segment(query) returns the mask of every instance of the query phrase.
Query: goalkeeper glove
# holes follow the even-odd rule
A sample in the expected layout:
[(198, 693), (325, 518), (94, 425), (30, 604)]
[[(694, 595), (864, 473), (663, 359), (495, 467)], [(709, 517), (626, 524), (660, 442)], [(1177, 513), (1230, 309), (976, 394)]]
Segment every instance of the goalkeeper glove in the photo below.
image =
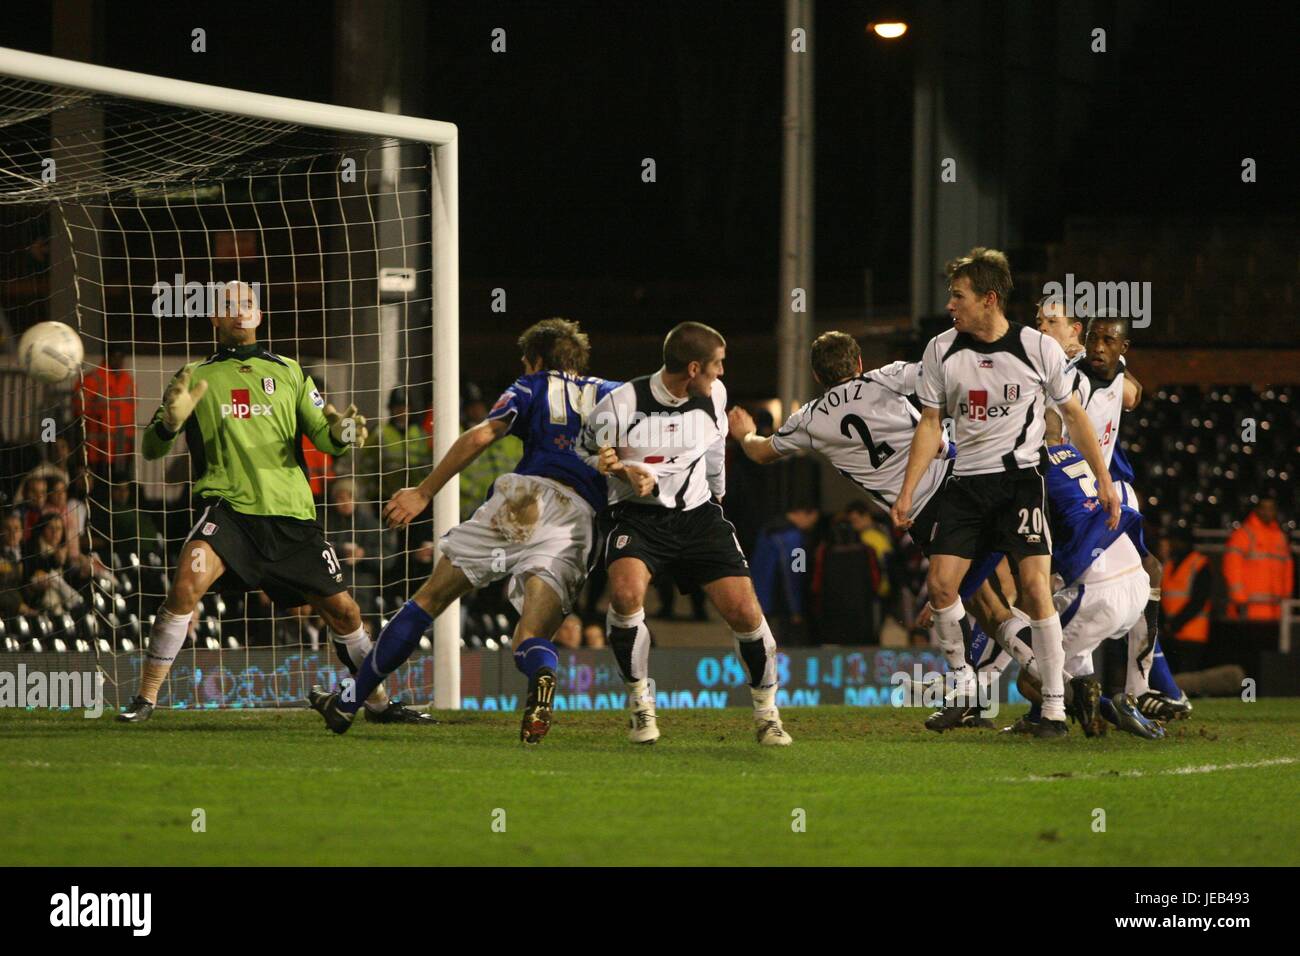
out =
[(169, 385), (164, 394), (162, 405), (162, 423), (172, 433), (179, 432), (208, 388), (207, 381), (199, 381), (192, 390), (189, 386), (192, 371), (188, 368), (183, 370)]
[(340, 413), (333, 404), (326, 404), (323, 410), (326, 419), (329, 424), (329, 433), (336, 444), (360, 447), (365, 444), (369, 434), (366, 425), (366, 418), (358, 413), (356, 405), (351, 403), (346, 410)]

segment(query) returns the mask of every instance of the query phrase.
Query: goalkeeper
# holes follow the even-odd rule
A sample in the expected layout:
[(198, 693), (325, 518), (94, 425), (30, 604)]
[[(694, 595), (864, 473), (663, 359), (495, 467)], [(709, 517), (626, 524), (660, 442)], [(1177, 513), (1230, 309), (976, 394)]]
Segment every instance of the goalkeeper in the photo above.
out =
[[(327, 404), (296, 361), (273, 354), (255, 341), (262, 316), (254, 289), (240, 281), (226, 285), (221, 304), (212, 318), (220, 348), (206, 360), (186, 364), (171, 381), (142, 441), (145, 459), (162, 458), (183, 430), (191, 459), (194, 491), (200, 516), (184, 545), (169, 592), (153, 623), (138, 694), (117, 720), (139, 724), (152, 716), (161, 685), (186, 637), (195, 606), (224, 573), (237, 589), (262, 590), (281, 608), (310, 604), (328, 625), (337, 654), (353, 674), (372, 646), (357, 605), (342, 583), (344, 570), (316, 520), (315, 506), (301, 458), (300, 434), (306, 434), (318, 449), (338, 456), (367, 438), (365, 420), (352, 405), (344, 413)], [(378, 687), (365, 702), (367, 717), (382, 722), (432, 722), (432, 718), (405, 707)]]

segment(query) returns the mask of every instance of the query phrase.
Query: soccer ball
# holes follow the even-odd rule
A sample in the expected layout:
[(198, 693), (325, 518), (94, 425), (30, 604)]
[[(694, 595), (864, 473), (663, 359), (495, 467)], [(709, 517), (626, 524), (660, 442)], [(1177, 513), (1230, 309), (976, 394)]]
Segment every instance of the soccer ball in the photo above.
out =
[(37, 324), (26, 331), (19, 342), (18, 353), (20, 364), (29, 376), (44, 383), (57, 384), (68, 380), (79, 372), (84, 356), (83, 344), (77, 332), (66, 324), (55, 321), (45, 321)]

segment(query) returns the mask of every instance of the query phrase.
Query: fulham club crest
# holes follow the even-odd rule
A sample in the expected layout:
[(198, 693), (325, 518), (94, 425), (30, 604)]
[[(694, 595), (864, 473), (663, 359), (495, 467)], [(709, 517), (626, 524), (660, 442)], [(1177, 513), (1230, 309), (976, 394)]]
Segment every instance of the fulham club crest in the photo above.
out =
[(619, 535), (615, 541), (615, 548), (620, 549), (624, 548), (628, 542), (629, 538), (629, 535)]
[(275, 390), (275, 380), (271, 377), (264, 377), (262, 381), (263, 389), (268, 396), (274, 394)]
[(1004, 386), (1004, 396), (1006, 401), (1014, 401), (1018, 400), (1020, 392), (1020, 386), (1017, 384), (1008, 384)]

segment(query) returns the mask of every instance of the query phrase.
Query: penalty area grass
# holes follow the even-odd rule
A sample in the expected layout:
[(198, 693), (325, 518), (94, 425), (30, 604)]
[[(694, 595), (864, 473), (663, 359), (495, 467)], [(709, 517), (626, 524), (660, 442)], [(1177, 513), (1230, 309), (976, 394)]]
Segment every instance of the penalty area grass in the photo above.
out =
[[(921, 727), (925, 710), (828, 707), (783, 710), (793, 747), (761, 748), (754, 741), (751, 715), (743, 710), (661, 712), (658, 745), (629, 745), (622, 713), (558, 711), (552, 733), (535, 749), (518, 744), (518, 714), (438, 713), (438, 726), (358, 724), (343, 738), (328, 733), (315, 712), (160, 711), (144, 726), (84, 719), (80, 712), (0, 710), (0, 814), (7, 823), (0, 855), (2, 865), (917, 865), (1295, 865), (1300, 862), (1300, 823), (1292, 802), (1300, 787), (1300, 699), (1198, 701), (1191, 720), (1172, 723), (1168, 739), (1150, 742), (1117, 732), (1090, 741), (1072, 724), (1068, 740), (1035, 740), (978, 729), (935, 734)], [(996, 722), (1008, 725), (1025, 708), (1004, 707)]]

